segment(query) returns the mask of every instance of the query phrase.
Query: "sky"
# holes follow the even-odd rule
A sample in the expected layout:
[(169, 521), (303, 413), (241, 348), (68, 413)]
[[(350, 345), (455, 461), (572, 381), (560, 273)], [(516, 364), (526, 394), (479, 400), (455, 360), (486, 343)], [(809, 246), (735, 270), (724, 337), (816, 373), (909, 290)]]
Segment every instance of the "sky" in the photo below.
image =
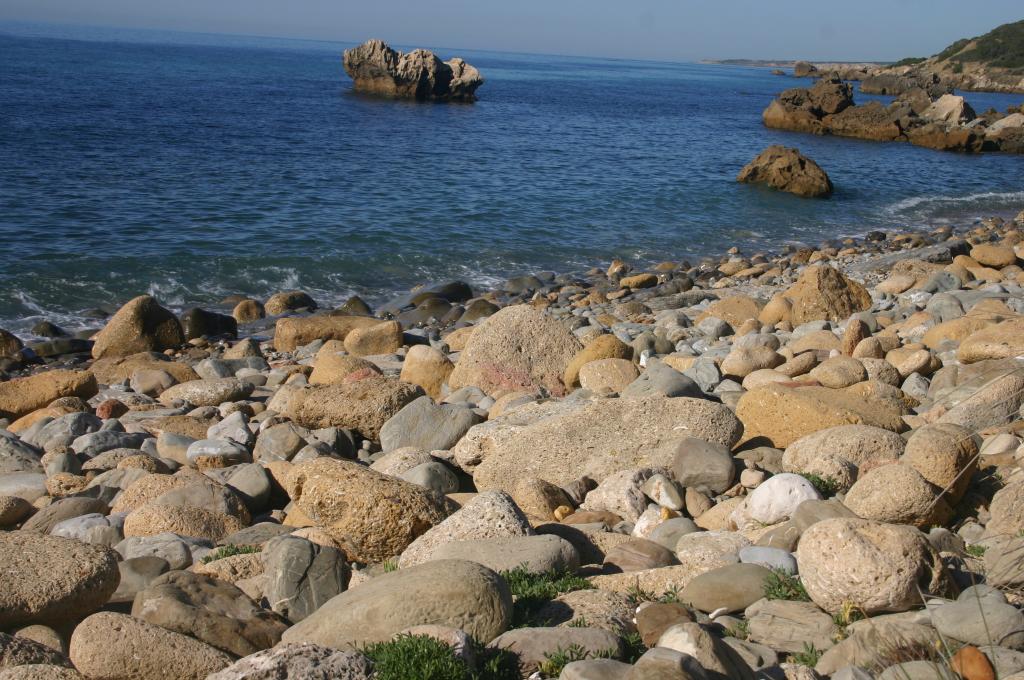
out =
[(890, 61), (909, 56), (929, 56), (957, 39), (979, 35), (1002, 23), (1024, 19), (1022, 0), (984, 0), (967, 4), (960, 0), (860, 0), (843, 2), (798, 0), (487, 0), (175, 0), (0, 0), (0, 20), (34, 21), (361, 42), (373, 36), (394, 44), (550, 54), (689, 61), (726, 58)]

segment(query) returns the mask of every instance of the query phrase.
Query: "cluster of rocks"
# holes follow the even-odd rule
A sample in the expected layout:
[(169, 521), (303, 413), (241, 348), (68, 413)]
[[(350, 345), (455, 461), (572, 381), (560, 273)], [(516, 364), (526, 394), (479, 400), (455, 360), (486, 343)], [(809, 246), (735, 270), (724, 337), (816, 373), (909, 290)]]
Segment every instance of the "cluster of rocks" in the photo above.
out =
[[(516, 655), (524, 677), (542, 678), (560, 652), (572, 656), (556, 676), (566, 680), (730, 678), (1024, 678), (1024, 434), (1024, 213), (1015, 222), (991, 219), (967, 231), (868, 236), (774, 255), (732, 253), (695, 264), (670, 262), (637, 272), (621, 261), (580, 276), (540, 273), (513, 279), (481, 296), (459, 281), (423, 288), (372, 311), (359, 298), (325, 312), (304, 292), (281, 293), (264, 302), (236, 299), (233, 315), (191, 309), (182, 320), (146, 295), (126, 303), (89, 342), (88, 352), (39, 359), (9, 333), (1, 334), (9, 377), (0, 392), (0, 678), (373, 678), (374, 665), (362, 650), (404, 634), (430, 636), (465, 654), (472, 641)], [(517, 568), (528, 574), (572, 574), (584, 584), (533, 605), (531, 618), (506, 575)]]
[(380, 40), (372, 39), (355, 48), (344, 50), (343, 65), (347, 74), (352, 78), (356, 92), (389, 97), (427, 101), (471, 102), (476, 100), (475, 92), (484, 81), (478, 70), (458, 57), (443, 63), (432, 51), (420, 49), (407, 53), (398, 52)]
[(913, 144), (939, 150), (970, 152), (994, 151), (1024, 153), (1024, 114), (1015, 108), (1002, 114), (992, 109), (979, 117), (962, 96), (945, 93), (938, 96), (936, 90), (921, 86), (905, 89), (889, 106), (877, 101), (855, 106), (852, 87), (839, 74), (829, 73), (820, 78), (809, 88), (795, 88), (783, 91), (763, 112), (762, 119), (767, 127), (815, 134), (844, 136), (879, 141), (908, 141)]

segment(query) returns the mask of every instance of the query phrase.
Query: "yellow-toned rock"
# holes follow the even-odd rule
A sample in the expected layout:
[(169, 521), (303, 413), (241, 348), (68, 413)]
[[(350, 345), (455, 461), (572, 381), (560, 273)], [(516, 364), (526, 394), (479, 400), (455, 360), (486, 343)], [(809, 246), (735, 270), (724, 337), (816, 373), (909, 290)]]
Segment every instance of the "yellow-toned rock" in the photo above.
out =
[(57, 369), (0, 383), (0, 417), (13, 419), (17, 419), (45, 406), (62, 397), (79, 397), (87, 400), (98, 392), (97, 380), (91, 371), (84, 371)]
[(317, 339), (328, 340), (334, 339), (343, 341), (351, 331), (357, 328), (366, 328), (379, 324), (380, 320), (375, 318), (359, 316), (314, 316), (310, 317), (286, 317), (277, 320), (275, 328), (274, 345), (278, 351), (292, 351)]
[(178, 347), (185, 342), (185, 337), (180, 323), (173, 313), (163, 308), (152, 296), (144, 295), (135, 298), (121, 307), (94, 338), (92, 356), (97, 359), (106, 356), (125, 356), (148, 351), (161, 351)]
[(597, 337), (590, 342), (573, 357), (566, 368), (563, 378), (564, 386), (571, 388), (579, 384), (579, 375), (581, 367), (590, 362), (602, 359), (632, 359), (633, 349), (611, 334), (605, 334)]
[(378, 323), (372, 326), (355, 328), (345, 337), (344, 342), (345, 349), (351, 354), (357, 356), (367, 356), (393, 353), (402, 347), (403, 343), (402, 325), (397, 321), (391, 320)]
[(744, 322), (751, 319), (757, 319), (762, 310), (762, 304), (756, 300), (746, 295), (734, 295), (712, 302), (705, 311), (700, 314), (697, 319), (698, 323), (704, 319), (710, 317), (722, 319), (735, 329)]
[(440, 399), (443, 386), (454, 369), (454, 364), (439, 350), (427, 345), (414, 345), (407, 351), (403, 364), (400, 376), (401, 381), (420, 386), (428, 395), (436, 400)]
[(872, 302), (870, 295), (862, 285), (852, 280), (833, 268), (822, 265), (808, 266), (796, 283), (783, 294), (792, 302), (791, 322), (795, 325), (817, 320), (843, 321), (853, 314), (870, 308)]
[(1016, 318), (976, 331), (962, 341), (957, 353), (957, 358), (964, 363), (972, 363), (985, 360), (1016, 357), (1024, 354), (1024, 319)]

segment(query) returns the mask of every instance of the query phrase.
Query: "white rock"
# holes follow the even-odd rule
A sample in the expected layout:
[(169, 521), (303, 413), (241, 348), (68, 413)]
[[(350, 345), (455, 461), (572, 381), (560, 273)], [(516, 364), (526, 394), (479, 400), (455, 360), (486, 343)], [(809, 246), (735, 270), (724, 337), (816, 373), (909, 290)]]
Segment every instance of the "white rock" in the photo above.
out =
[(742, 528), (754, 523), (765, 525), (772, 525), (789, 519), (801, 503), (808, 500), (819, 500), (821, 496), (814, 486), (802, 476), (791, 473), (782, 473), (768, 479), (751, 492), (742, 505), (733, 512), (730, 519), (736, 526)]

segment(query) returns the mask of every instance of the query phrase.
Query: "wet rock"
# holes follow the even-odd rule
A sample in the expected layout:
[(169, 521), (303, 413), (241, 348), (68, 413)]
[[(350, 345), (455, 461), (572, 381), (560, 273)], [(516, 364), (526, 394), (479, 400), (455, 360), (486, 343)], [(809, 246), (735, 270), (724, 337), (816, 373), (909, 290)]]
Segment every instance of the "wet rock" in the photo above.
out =
[(827, 174), (812, 160), (804, 156), (796, 149), (775, 145), (766, 149), (742, 169), (737, 177), (738, 182), (765, 184), (779, 190), (805, 197), (817, 197), (828, 196), (832, 193), (833, 185)]
[(155, 299), (146, 294), (135, 298), (120, 308), (95, 337), (92, 352), (93, 358), (98, 359), (105, 357), (123, 357), (142, 352), (157, 351), (177, 348), (185, 342), (185, 337), (178, 319), (169, 311), (160, 306)]

